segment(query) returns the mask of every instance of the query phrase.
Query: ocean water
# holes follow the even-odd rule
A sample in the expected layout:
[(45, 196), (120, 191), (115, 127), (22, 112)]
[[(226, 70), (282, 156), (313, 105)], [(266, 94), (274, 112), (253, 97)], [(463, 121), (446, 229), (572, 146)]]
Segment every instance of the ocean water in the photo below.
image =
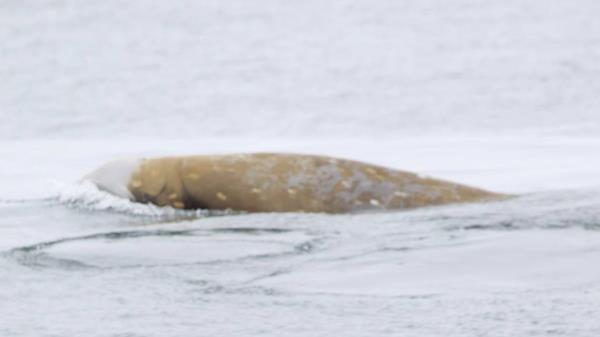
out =
[[(376, 1), (286, 2), (276, 1), (13, 1), (0, 2), (0, 337), (111, 336), (392, 336), (599, 336), (600, 324), (600, 194), (599, 33), (596, 1)], [(367, 161), (515, 195), (510, 200), (390, 212), (347, 214), (246, 214), (233, 212), (183, 211), (133, 203), (107, 194), (79, 179), (105, 161), (122, 157), (249, 152), (255, 151), (314, 153)]]
[[(345, 335), (492, 336), (534, 335), (595, 336), (600, 330), (600, 269), (594, 267), (600, 257), (600, 183), (595, 175), (600, 165), (594, 154), (600, 150), (600, 141), (553, 138), (545, 145), (538, 139), (529, 144), (527, 139), (484, 141), (474, 139), (390, 141), (375, 152), (373, 141), (312, 141), (246, 142), (224, 139), (196, 143), (199, 152), (269, 149), (331, 153), (353, 152), (356, 157), (393, 166), (418, 168), (423, 172), (518, 195), (502, 202), (447, 206), (395, 212), (337, 215), (315, 214), (238, 214), (231, 212), (184, 211), (132, 203), (97, 190), (92, 184), (77, 181), (88, 166), (101, 162), (104, 156), (124, 156), (123, 151), (141, 153), (171, 149), (187, 152), (188, 141), (172, 141), (167, 144), (141, 143), (52, 141), (7, 141), (2, 148), (5, 159), (16, 152), (20, 157), (7, 165), (8, 174), (1, 179), (8, 195), (0, 201), (0, 284), (0, 336), (96, 336), (299, 335), (326, 335), (341, 332)], [(399, 150), (404, 156), (385, 157)]]

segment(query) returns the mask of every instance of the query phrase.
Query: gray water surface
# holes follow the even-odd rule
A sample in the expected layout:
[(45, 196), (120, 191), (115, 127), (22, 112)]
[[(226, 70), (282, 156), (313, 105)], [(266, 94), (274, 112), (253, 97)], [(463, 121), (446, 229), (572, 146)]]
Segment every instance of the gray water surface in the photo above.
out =
[(294, 214), (246, 214), (205, 216), (183, 212), (160, 215), (139, 215), (91, 209), (75, 203), (65, 204), (52, 199), (1, 203), (0, 248), (2, 323), (0, 330), (3, 336), (96, 336), (299, 335), (328, 335), (341, 331), (350, 336), (378, 335), (383, 336), (547, 335), (594, 336), (600, 328), (595, 318), (600, 312), (600, 272), (594, 266), (600, 255), (600, 192), (594, 190), (531, 195), (504, 202), (441, 207), (401, 212), (342, 215)]

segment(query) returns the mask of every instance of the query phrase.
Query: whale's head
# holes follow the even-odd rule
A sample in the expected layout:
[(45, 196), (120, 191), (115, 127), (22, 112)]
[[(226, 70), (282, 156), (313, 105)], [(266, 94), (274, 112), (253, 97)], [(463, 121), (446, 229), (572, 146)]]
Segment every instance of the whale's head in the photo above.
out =
[(114, 160), (103, 165), (82, 178), (82, 180), (91, 182), (96, 185), (99, 189), (120, 197), (132, 200), (135, 199), (127, 187), (133, 174), (140, 166), (142, 159), (132, 158), (134, 159), (122, 159)]

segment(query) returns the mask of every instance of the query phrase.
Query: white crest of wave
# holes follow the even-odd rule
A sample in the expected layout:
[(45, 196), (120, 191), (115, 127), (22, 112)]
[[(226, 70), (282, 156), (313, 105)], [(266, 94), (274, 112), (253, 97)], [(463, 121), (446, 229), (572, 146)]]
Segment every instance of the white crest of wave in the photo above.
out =
[(59, 202), (73, 208), (95, 211), (107, 211), (134, 215), (158, 217), (169, 217), (180, 216), (184, 217), (195, 216), (204, 216), (209, 214), (207, 210), (188, 211), (175, 209), (171, 207), (159, 207), (154, 205), (137, 203), (111, 194), (98, 189), (93, 183), (85, 180), (74, 184), (66, 184), (59, 187), (59, 192), (57, 197)]

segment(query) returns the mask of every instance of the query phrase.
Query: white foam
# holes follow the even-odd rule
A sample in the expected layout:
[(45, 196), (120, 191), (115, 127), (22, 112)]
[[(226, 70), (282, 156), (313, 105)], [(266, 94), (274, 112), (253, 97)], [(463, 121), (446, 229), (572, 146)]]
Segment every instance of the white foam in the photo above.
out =
[(169, 206), (161, 207), (151, 204), (138, 203), (100, 189), (92, 182), (85, 179), (77, 183), (63, 184), (55, 182), (58, 194), (55, 196), (59, 202), (73, 208), (89, 211), (104, 211), (120, 213), (128, 215), (156, 217), (172, 219), (204, 217), (214, 215), (224, 215), (233, 214), (233, 212), (228, 210), (220, 211), (213, 211), (204, 209), (188, 210), (181, 210), (173, 208)]
[(86, 210), (99, 211), (109, 211), (134, 215), (157, 216), (164, 216), (175, 215), (178, 211), (169, 207), (159, 207), (147, 204), (136, 203), (122, 197), (99, 189), (95, 184), (88, 180), (84, 180), (78, 183), (65, 185), (61, 187), (58, 196), (59, 202), (69, 206)]

